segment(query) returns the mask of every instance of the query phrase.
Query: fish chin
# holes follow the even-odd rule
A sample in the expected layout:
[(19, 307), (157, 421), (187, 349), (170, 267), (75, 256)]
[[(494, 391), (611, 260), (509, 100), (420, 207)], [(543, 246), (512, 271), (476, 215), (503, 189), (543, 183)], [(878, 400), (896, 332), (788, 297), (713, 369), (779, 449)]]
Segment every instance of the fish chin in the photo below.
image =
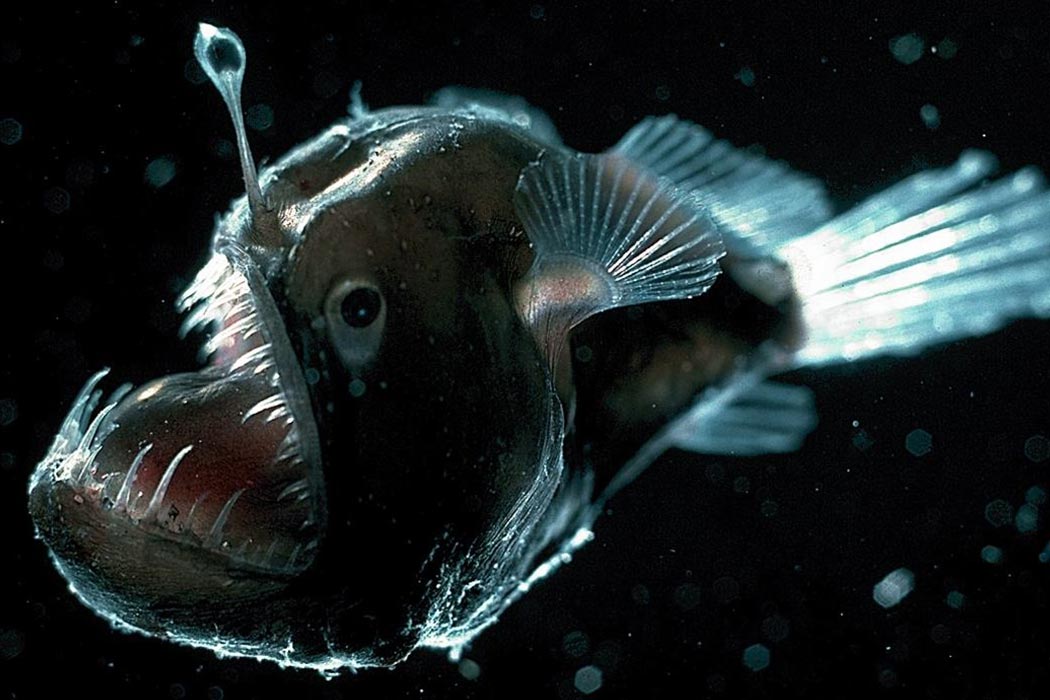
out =
[[(200, 372), (163, 377), (136, 388), (122, 387), (103, 403), (98, 386), (106, 372), (99, 372), (87, 382), (29, 483), (30, 509), (37, 529), (71, 588), (95, 611), (117, 624), (189, 641), (202, 629), (215, 630), (247, 608), (260, 603), (279, 604), (287, 589), (313, 564), (325, 527), (325, 502), (316, 432), (303, 380), (273, 302), (251, 260), (233, 245), (216, 252), (178, 303), (188, 314), (184, 331), (204, 329), (210, 336), (203, 349), (209, 363)], [(244, 639), (243, 629), (231, 638)]]

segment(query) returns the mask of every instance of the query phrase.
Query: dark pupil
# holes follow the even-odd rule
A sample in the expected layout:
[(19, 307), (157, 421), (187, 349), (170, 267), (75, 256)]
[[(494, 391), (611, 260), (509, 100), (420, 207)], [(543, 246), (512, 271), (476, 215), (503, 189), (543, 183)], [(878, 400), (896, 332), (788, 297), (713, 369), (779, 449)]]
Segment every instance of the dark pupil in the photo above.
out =
[(370, 325), (377, 318), (381, 305), (381, 298), (376, 290), (365, 287), (361, 287), (350, 291), (341, 303), (341, 313), (343, 318), (350, 327), (360, 328)]

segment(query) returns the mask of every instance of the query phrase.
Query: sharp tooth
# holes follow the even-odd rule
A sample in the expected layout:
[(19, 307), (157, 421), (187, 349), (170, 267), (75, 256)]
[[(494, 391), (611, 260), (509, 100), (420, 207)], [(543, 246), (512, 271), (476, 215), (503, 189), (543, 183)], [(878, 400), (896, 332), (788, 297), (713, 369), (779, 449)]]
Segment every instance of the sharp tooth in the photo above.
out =
[(309, 484), (308, 480), (304, 478), (291, 483), (282, 490), (276, 499), (280, 501), (284, 499), (288, 496), (307, 489), (309, 488)]
[(246, 423), (250, 418), (254, 416), (283, 405), (283, 397), (279, 392), (260, 401), (247, 411), (242, 418), (242, 424)]
[(230, 368), (230, 372), (235, 372), (244, 367), (264, 359), (271, 348), (271, 344), (267, 343), (246, 352), (234, 361)]
[(146, 455), (154, 445), (149, 443), (138, 452), (133, 461), (126, 474), (116, 497), (113, 508), (118, 509), (122, 508), (127, 510), (128, 500), (130, 494), (130, 490), (136, 474)]
[(204, 543), (205, 547), (217, 547), (221, 545), (223, 529), (231, 511), (238, 499), (245, 490), (243, 487), (237, 491), (229, 498), (220, 511)]
[(144, 518), (152, 517), (158, 512), (170, 483), (179, 465), (186, 456), (192, 450), (193, 444), (186, 446), (176, 454), (165, 470), (151, 499), (147, 507)]
[(185, 529), (189, 530), (191, 528), (195, 512), (200, 504), (204, 501), (208, 494), (208, 492), (204, 492), (196, 498), (188, 513), (184, 522), (185, 524)]

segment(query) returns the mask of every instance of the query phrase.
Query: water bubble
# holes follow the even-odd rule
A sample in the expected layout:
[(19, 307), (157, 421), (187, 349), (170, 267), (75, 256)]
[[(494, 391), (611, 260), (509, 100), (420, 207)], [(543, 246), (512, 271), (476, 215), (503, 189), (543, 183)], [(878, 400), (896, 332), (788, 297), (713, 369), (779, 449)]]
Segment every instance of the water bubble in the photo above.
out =
[(938, 128), (940, 124), (940, 116), (938, 108), (931, 104), (925, 104), (920, 109), (920, 116), (925, 126), (931, 130), (934, 130)]
[(914, 589), (914, 574), (906, 568), (899, 568), (890, 573), (873, 588), (873, 597), (876, 603), (887, 609), (896, 606)]
[(917, 429), (912, 431), (906, 436), (905, 445), (907, 451), (914, 456), (918, 457), (926, 455), (932, 451), (932, 435), (923, 429)]
[(574, 679), (575, 688), (580, 692), (586, 695), (596, 692), (602, 686), (602, 671), (594, 665), (589, 665), (579, 669), (576, 673)]
[(146, 183), (155, 189), (159, 189), (170, 183), (175, 176), (176, 172), (176, 167), (174, 161), (168, 157), (159, 157), (152, 160), (147, 166), (144, 172), (144, 178)]
[(889, 49), (896, 60), (903, 64), (908, 65), (912, 64), (919, 60), (922, 56), (925, 46), (924, 40), (918, 34), (910, 33), (892, 38), (889, 43)]
[(743, 664), (752, 671), (757, 672), (763, 670), (769, 666), (770, 662), (770, 652), (768, 648), (762, 644), (753, 644), (745, 649), (743, 653)]
[(993, 545), (987, 545), (982, 548), (981, 555), (982, 559), (987, 563), (992, 564), (997, 564), (1001, 563), (1003, 557), (1003, 553), (1001, 549)]
[(0, 120), (0, 143), (10, 146), (14, 145), (20, 141), (23, 135), (23, 129), (22, 124), (15, 119), (9, 117)]

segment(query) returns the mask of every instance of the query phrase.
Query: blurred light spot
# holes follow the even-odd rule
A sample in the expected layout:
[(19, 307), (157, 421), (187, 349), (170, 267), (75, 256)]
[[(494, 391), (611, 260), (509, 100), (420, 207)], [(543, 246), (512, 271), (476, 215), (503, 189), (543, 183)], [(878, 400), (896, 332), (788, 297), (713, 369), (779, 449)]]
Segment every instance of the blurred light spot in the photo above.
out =
[(677, 587), (674, 593), (674, 600), (677, 606), (683, 610), (690, 610), (696, 607), (700, 601), (700, 588), (695, 584), (686, 582)]
[(945, 38), (935, 46), (937, 56), (945, 60), (953, 58), (957, 54), (958, 48), (956, 44), (950, 38)]
[(861, 429), (860, 428), (852, 438), (852, 445), (858, 450), (862, 452), (866, 451), (874, 445), (874, 441), (865, 430)]
[(529, 13), (531, 18), (535, 20), (539, 20), (543, 18), (545, 14), (545, 9), (543, 5), (535, 4), (531, 6)]
[(637, 584), (631, 588), (631, 597), (634, 602), (640, 605), (648, 605), (651, 600), (650, 592), (646, 586), (642, 584)]
[(878, 681), (881, 686), (885, 688), (892, 688), (896, 686), (898, 681), (896, 672), (891, 669), (884, 669), (879, 672)]
[(1014, 523), (1019, 533), (1029, 533), (1033, 532), (1037, 529), (1039, 516), (1038, 508), (1031, 504), (1027, 503), (1018, 508)]
[(876, 585), (873, 590), (873, 597), (876, 603), (887, 609), (896, 606), (914, 589), (914, 574), (906, 568), (899, 568), (889, 574)]
[(366, 383), (357, 377), (350, 382), (348, 389), (352, 397), (357, 398), (363, 396), (366, 390)]
[(744, 66), (736, 73), (734, 77), (747, 87), (751, 87), (754, 85), (756, 76), (753, 70), (749, 66)]
[(761, 627), (763, 634), (768, 640), (774, 643), (778, 643), (785, 640), (789, 636), (790, 630), (790, 623), (786, 618), (779, 614), (775, 614), (763, 620)]
[(669, 100), (671, 93), (670, 88), (665, 85), (658, 85), (655, 90), (655, 95), (658, 100), (665, 102)]
[(565, 635), (562, 641), (562, 648), (566, 655), (575, 658), (579, 658), (587, 654), (590, 648), (590, 642), (588, 636), (583, 631), (575, 630)]
[(1045, 461), (1050, 457), (1050, 441), (1044, 435), (1036, 435), (1029, 438), (1025, 441), (1024, 449), (1025, 455), (1030, 461), (1037, 463)]
[(912, 430), (906, 437), (905, 446), (908, 452), (917, 457), (924, 456), (932, 451), (932, 438), (931, 434), (924, 430), (920, 429)]
[(43, 195), (43, 203), (45, 208), (53, 214), (62, 214), (69, 208), (71, 201), (69, 192), (62, 188), (56, 186), (45, 191)]
[(714, 594), (717, 600), (723, 604), (730, 603), (738, 598), (740, 592), (739, 585), (733, 577), (725, 576), (714, 581), (712, 585)]
[(24, 649), (25, 643), (25, 638), (21, 631), (13, 628), (0, 627), (0, 659), (7, 660), (13, 659), (20, 655)]
[(320, 380), (320, 373), (315, 367), (309, 367), (304, 370), (304, 377), (308, 385), (312, 386), (317, 384)]
[(588, 345), (581, 345), (576, 348), (575, 354), (576, 359), (582, 363), (590, 362), (593, 358), (593, 351)]
[(257, 131), (264, 131), (270, 128), (274, 122), (274, 113), (271, 107), (266, 104), (257, 104), (248, 108), (245, 113), (245, 122), (251, 128)]
[(176, 171), (175, 163), (169, 157), (158, 157), (150, 162), (147, 166), (144, 173), (144, 178), (147, 184), (156, 189), (162, 188), (166, 185), (175, 177)]
[(920, 116), (925, 126), (931, 130), (934, 130), (938, 128), (940, 124), (940, 116), (938, 108), (931, 104), (925, 104), (920, 109)]
[(986, 505), (984, 514), (987, 521), (994, 527), (1002, 527), (1010, 523), (1013, 519), (1013, 508), (1008, 502), (1002, 499), (996, 499)]
[(733, 488), (736, 493), (745, 494), (749, 493), (751, 485), (749, 479), (745, 476), (739, 476), (734, 479)]
[(1039, 554), (1038, 558), (1041, 563), (1050, 563), (1050, 542), (1048, 542), (1043, 551)]
[(961, 609), (965, 602), (965, 595), (956, 590), (952, 590), (947, 595), (946, 600), (946, 604), (953, 609)]
[(951, 629), (947, 626), (943, 624), (937, 624), (930, 630), (930, 638), (937, 644), (945, 644), (951, 641)]
[(576, 673), (574, 679), (575, 688), (580, 692), (586, 695), (593, 693), (601, 687), (602, 683), (602, 671), (595, 666), (590, 665), (579, 669)]
[(18, 416), (18, 408), (17, 403), (14, 399), (8, 398), (4, 398), (0, 400), (0, 426), (6, 427), (14, 422)]
[(208, 80), (207, 76), (203, 71), (199, 64), (194, 58), (186, 62), (184, 66), (184, 77), (190, 82), (195, 85), (200, 85), (204, 83)]
[(0, 143), (10, 146), (16, 144), (22, 139), (23, 133), (23, 128), (20, 122), (12, 118), (0, 119)]
[(981, 556), (984, 561), (990, 564), (998, 564), (1002, 562), (1003, 553), (1001, 549), (993, 545), (987, 545), (981, 549)]
[(1026, 492), (1026, 501), (1031, 504), (1037, 506), (1045, 504), (1047, 500), (1047, 493), (1041, 486), (1036, 485), (1029, 488)]
[(461, 676), (468, 680), (476, 680), (480, 675), (481, 670), (479, 664), (473, 660), (464, 658), (459, 664), (458, 669)]
[(145, 39), (141, 35), (133, 34), (129, 39), (129, 46), (133, 47), (137, 47), (142, 45)]
[(755, 644), (746, 648), (743, 653), (743, 664), (752, 671), (756, 672), (766, 669), (770, 664), (770, 652), (768, 648), (762, 644)]
[(772, 517), (776, 515), (779, 507), (776, 501), (767, 499), (762, 502), (760, 509), (761, 514), (765, 517)]
[(925, 47), (924, 40), (915, 33), (910, 33), (892, 38), (889, 43), (890, 50), (895, 59), (901, 63), (907, 65), (913, 64), (921, 58)]

